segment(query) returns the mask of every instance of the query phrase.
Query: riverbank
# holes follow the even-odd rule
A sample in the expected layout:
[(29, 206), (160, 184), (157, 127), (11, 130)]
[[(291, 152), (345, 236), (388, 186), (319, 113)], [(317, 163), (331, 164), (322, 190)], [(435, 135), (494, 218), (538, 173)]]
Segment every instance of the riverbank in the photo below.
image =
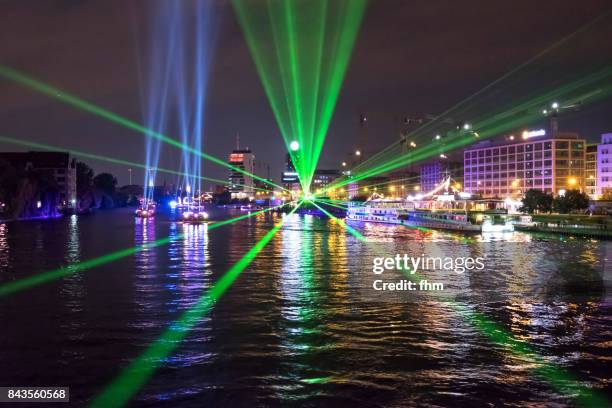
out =
[(515, 229), (520, 231), (533, 232), (545, 232), (572, 235), (589, 237), (607, 239), (612, 239), (612, 217), (606, 216), (601, 216), (550, 214), (536, 215), (532, 217), (533, 225), (526, 225), (516, 224)]
[(55, 219), (61, 218), (65, 215), (61, 214), (57, 214), (59, 215), (47, 216), (40, 216), (21, 218), (8, 218), (6, 219), (0, 218), (0, 224), (4, 223), (22, 221), (34, 221), (38, 220)]

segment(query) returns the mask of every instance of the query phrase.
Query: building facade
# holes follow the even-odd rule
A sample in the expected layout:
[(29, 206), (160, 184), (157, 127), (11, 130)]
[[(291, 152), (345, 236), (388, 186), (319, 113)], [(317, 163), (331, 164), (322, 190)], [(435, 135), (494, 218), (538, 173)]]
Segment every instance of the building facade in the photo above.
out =
[(327, 169), (316, 169), (313, 175), (311, 190), (312, 192), (319, 193), (323, 192), (336, 178), (340, 177), (341, 173), (339, 170)]
[(597, 195), (599, 196), (606, 195), (612, 192), (612, 133), (606, 133), (601, 136), (601, 143), (597, 147)]
[(420, 190), (423, 192), (428, 192), (434, 190), (445, 178), (450, 176), (455, 182), (461, 184), (463, 181), (463, 175), (464, 169), (461, 163), (441, 161), (434, 161), (436, 162), (425, 163), (420, 166)]
[(525, 131), (522, 140), (516, 142), (485, 146), (475, 146), (464, 151), (464, 190), (470, 193), (479, 194), (486, 198), (498, 197), (503, 198), (520, 198), (528, 189), (535, 189), (556, 195), (564, 194), (567, 189), (578, 189), (584, 191), (586, 141), (575, 134), (557, 133), (555, 138), (547, 137), (545, 131)]
[(385, 176), (376, 176), (352, 182), (347, 185), (346, 192), (350, 200), (357, 197), (366, 198), (374, 194), (382, 194), (384, 196), (391, 181), (389, 177)]
[(585, 193), (592, 199), (596, 199), (598, 195), (597, 188), (597, 144), (591, 144), (586, 146), (585, 161)]
[[(255, 188), (254, 181), (252, 177), (239, 171), (230, 168), (229, 183), (229, 191), (232, 197), (240, 199), (250, 198), (254, 196)], [(234, 167), (242, 170), (251, 174), (254, 174), (255, 170), (255, 155), (247, 148), (245, 149), (235, 149), (229, 156), (229, 164)]]
[(284, 188), (297, 194), (301, 188), (299, 179), (298, 174), (296, 170), (292, 160), (290, 154), (286, 154), (285, 169), (281, 175), (281, 182)]
[(8, 162), (17, 169), (25, 171), (36, 171), (37, 173), (49, 175), (59, 190), (59, 206), (63, 208), (76, 208), (77, 191), (76, 190), (76, 159), (72, 158), (68, 152), (45, 152), (31, 151), (29, 152), (10, 152), (0, 153), (0, 160), (4, 160)]

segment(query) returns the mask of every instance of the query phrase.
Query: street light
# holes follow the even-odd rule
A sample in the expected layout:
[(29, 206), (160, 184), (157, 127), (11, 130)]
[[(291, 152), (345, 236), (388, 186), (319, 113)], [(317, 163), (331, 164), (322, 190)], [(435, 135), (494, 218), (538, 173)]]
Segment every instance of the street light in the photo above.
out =
[(558, 109), (559, 107), (559, 103), (557, 102), (553, 102), (551, 105), (552, 109)]
[(361, 151), (360, 150), (356, 150), (355, 153), (356, 156), (360, 156), (361, 155)]
[(469, 130), (471, 127), (472, 126), (468, 123), (466, 123), (463, 125), (463, 129), (465, 130)]
[(342, 162), (342, 166), (345, 167), (347, 166), (347, 163), (346, 162)]
[(299, 148), (300, 147), (299, 142), (294, 140), (290, 144), (290, 149), (293, 151), (297, 151)]
[(441, 139), (441, 135), (439, 134), (438, 133), (435, 137), (436, 140), (440, 140)]

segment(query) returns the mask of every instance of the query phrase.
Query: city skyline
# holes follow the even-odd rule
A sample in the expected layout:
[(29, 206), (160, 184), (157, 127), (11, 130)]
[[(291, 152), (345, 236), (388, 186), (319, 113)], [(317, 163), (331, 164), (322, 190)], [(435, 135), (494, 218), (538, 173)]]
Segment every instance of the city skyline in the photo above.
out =
[(473, 0), (0, 0), (0, 281), (1, 361), (0, 402), (61, 402), (87, 407), (300, 406), (335, 407), (612, 406), (611, 352), (612, 348), (612, 101), (612, 3), (608, 0), (520, 0), (509, 2)]
[[(419, 119), (440, 113), (460, 100), (482, 88), (511, 69), (590, 21), (605, 9), (605, 2), (586, 2), (578, 12), (568, 3), (555, 3), (554, 9), (538, 8), (531, 11), (528, 2), (518, 2), (509, 7), (475, 2), (481, 13), (477, 24), (470, 9), (422, 5), (413, 9), (401, 2), (381, 1), (369, 5), (331, 124), (319, 168), (340, 168), (339, 158), (344, 158), (361, 139), (370, 143), (369, 150), (374, 152), (399, 139), (405, 118)], [(4, 62), (141, 123), (137, 66), (147, 11), (141, 2), (108, 2), (104, 4), (74, 5), (67, 8), (59, 1), (43, 3), (26, 8), (10, 4), (7, 15), (15, 20), (35, 22), (36, 32), (32, 34), (19, 33), (22, 28), (7, 22), (1, 30), (7, 30), (3, 38), (21, 38), (23, 42), (15, 41), (4, 44), (6, 55)], [(283, 159), (276, 152), (283, 149), (283, 142), (265, 97), (235, 18), (227, 3), (218, 3), (215, 11), (222, 21), (215, 40), (206, 123), (203, 138), (203, 151), (223, 159), (232, 148), (234, 135), (239, 131), (244, 145), (248, 145), (262, 162), (270, 165), (272, 177), (277, 180), (283, 168)], [(54, 101), (7, 83), (7, 92), (0, 96), (10, 108), (0, 113), (4, 131), (10, 136), (44, 142), (79, 150), (101, 152), (105, 155), (145, 163), (142, 154), (143, 137)], [(612, 129), (612, 120), (606, 113), (612, 105), (605, 101), (584, 108), (581, 112), (560, 118), (562, 130), (577, 132), (590, 143)], [(53, 47), (33, 53), (36, 36), (44, 36), (50, 44), (62, 44), (67, 36), (73, 37), (67, 56), (52, 54)], [(128, 184), (129, 174), (126, 167), (99, 163), (90, 163), (97, 172), (109, 171), (117, 175), (121, 184)], [(502, 32), (481, 17), (500, 13), (513, 24), (511, 32)], [(179, 152), (162, 148), (160, 166), (173, 168), (180, 160)], [(226, 178), (228, 170), (204, 162), (204, 174), (214, 178)], [(117, 32), (105, 40), (95, 35), (111, 21), (117, 23)], [(411, 41), (403, 25), (411, 23), (423, 31), (417, 41)], [(121, 56), (120, 63), (101, 73), (97, 67), (101, 61), (112, 60), (114, 55)], [(432, 71), (424, 72), (409, 63), (415, 58), (425, 65), (437, 67)], [(444, 66), (426, 62), (441, 53), (449, 57)], [(460, 54), (469, 55), (477, 46), (481, 60), (470, 58), (462, 63), (458, 58)], [(74, 30), (80, 30), (85, 21), (92, 27), (74, 41)], [(420, 16), (439, 15), (435, 24), (419, 21)], [(367, 133), (361, 137), (361, 115), (367, 116)], [(66, 30), (52, 31), (53, 24), (61, 18)], [(463, 38), (449, 38), (448, 33), (460, 29)], [(134, 169), (133, 178), (142, 180), (142, 172)], [(34, 123), (26, 120), (27, 115), (35, 115), (39, 119)], [(500, 42), (505, 43), (503, 49), (489, 47)], [(533, 36), (534, 41), (520, 41), (523, 36)], [(169, 130), (169, 135), (178, 139), (178, 131)], [(21, 150), (2, 144), (2, 150)], [(77, 70), (82, 79), (75, 81)], [(390, 20), (382, 26), (380, 20)]]

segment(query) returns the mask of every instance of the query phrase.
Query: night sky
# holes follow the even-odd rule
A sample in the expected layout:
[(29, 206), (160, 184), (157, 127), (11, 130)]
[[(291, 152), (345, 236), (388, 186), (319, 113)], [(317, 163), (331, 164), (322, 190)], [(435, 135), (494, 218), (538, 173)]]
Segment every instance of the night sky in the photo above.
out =
[[(402, 118), (438, 114), (611, 8), (610, 0), (556, 1), (438, 1), (370, 0), (328, 134), (319, 168), (338, 167), (344, 155), (353, 150), (359, 136), (359, 113), (368, 116), (369, 149), (382, 148), (398, 139)], [(142, 122), (138, 62), (142, 49), (145, 16), (153, 3), (146, 0), (0, 0), (0, 62), (59, 87), (133, 120)], [(250, 146), (260, 162), (270, 165), (272, 177), (278, 181), (284, 158), (283, 142), (229, 1), (215, 1), (219, 25), (210, 72), (210, 86), (207, 100), (204, 151), (225, 159), (235, 144), (235, 135), (239, 131), (242, 146)], [(144, 163), (144, 136), (0, 79), (0, 134), (67, 147)], [(561, 129), (577, 131), (591, 141), (597, 140), (602, 132), (612, 132), (612, 104), (608, 101), (596, 104), (561, 122)], [(128, 168), (84, 159), (96, 172), (111, 171), (123, 185), (128, 181)], [(159, 165), (179, 170), (179, 152), (165, 145)], [(215, 165), (205, 164), (205, 176), (225, 178), (228, 170)], [(0, 144), (1, 151), (24, 150), (19, 148)], [(136, 182), (141, 183), (142, 171), (136, 171)], [(259, 174), (266, 176), (263, 165)]]

